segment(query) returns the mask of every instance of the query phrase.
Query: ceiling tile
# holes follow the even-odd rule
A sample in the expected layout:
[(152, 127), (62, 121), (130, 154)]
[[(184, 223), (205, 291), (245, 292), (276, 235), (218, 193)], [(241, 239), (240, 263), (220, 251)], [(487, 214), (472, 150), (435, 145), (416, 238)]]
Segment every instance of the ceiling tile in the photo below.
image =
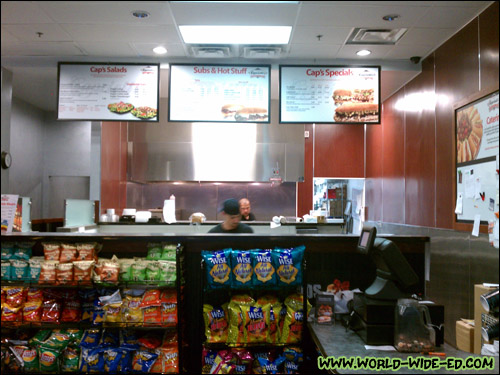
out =
[(137, 52), (129, 43), (125, 42), (110, 43), (106, 42), (78, 42), (78, 46), (80, 46), (88, 55), (93, 56), (110, 56), (128, 57), (126, 56), (134, 57), (138, 56)]
[[(150, 25), (160, 25), (173, 24), (173, 19), (168, 6), (167, 2), (114, 2), (110, 1), (96, 2), (72, 1), (50, 1), (46, 2), (41, 2), (40, 7), (46, 11), (56, 22), (61, 23), (96, 24), (127, 24)], [(130, 14), (137, 10), (147, 11), (151, 15), (145, 19), (139, 19)]]
[(184, 48), (182, 44), (160, 44), (168, 50), (165, 55), (159, 55), (155, 54), (152, 50), (159, 45), (158, 43), (130, 43), (139, 54), (141, 56), (149, 56), (162, 59), (172, 57), (182, 57), (186, 56)]
[(24, 42), (22, 43), (14, 44), (7, 46), (2, 45), (2, 55), (13, 56), (80, 56), (85, 54), (72, 42)]
[(8, 30), (3, 26), (2, 25), (1, 32), (1, 42), (2, 44), (7, 43), (16, 43), (20, 40), (8, 32)]
[(398, 46), (413, 45), (415, 44), (433, 46), (439, 45), (441, 44), (454, 34), (455, 29), (425, 28), (412, 28), (406, 32), (397, 44)]
[(52, 19), (42, 11), (38, 3), (40, 2), (30, 1), (1, 1), (1, 20), (2, 24), (27, 24), (34, 23), (38, 24), (45, 23), (55, 23)]
[(296, 13), (299, 8), (298, 4), (239, 4), (222, 2), (220, 3), (170, 3), (173, 15), (178, 25), (266, 25), (289, 26), (294, 24), (296, 17)]
[(98, 42), (102, 42), (106, 41), (113, 42), (143, 42), (145, 41), (153, 43), (181, 43), (176, 30), (175, 26), (165, 25), (152, 27), (133, 25), (119, 25), (115, 24), (105, 25), (92, 25), (92, 26), (80, 24), (62, 24), (61, 26), (73, 37), (75, 41)]
[[(316, 26), (329, 26), (334, 25), (337, 27), (367, 27), (388, 28), (411, 27), (424, 15), (429, 7), (391, 6), (359, 5), (354, 6), (336, 5), (305, 5), (301, 10), (300, 14), (297, 21), (297, 25)], [(398, 14), (402, 17), (393, 22), (386, 22), (381, 18), (388, 14)]]
[[(72, 37), (63, 29), (59, 25), (55, 24), (20, 24), (16, 25), (5, 25), (5, 28), (12, 34), (16, 36), (19, 40), (24, 41), (40, 42), (67, 41), (72, 41)], [(40, 37), (36, 34), (39, 32), (44, 33)]]
[(335, 58), (338, 52), (342, 45), (337, 45), (325, 44), (321, 45), (320, 51), (316, 46), (309, 44), (291, 44), (289, 52), (289, 58), (297, 58), (320, 59)]
[[(337, 55), (337, 58), (348, 59), (354, 59), (359, 60), (361, 64), (365, 60), (381, 59), (395, 46), (391, 45), (389, 46), (387, 45), (344, 45), (341, 49)], [(356, 52), (363, 49), (366, 49), (372, 52), (370, 55), (363, 57), (356, 56)]]
[(466, 8), (433, 7), (432, 7), (419, 22), (419, 27), (424, 28), (460, 28), (470, 21), (472, 17), (470, 13), (470, 9)]
[[(316, 44), (320, 43), (327, 44), (343, 44), (346, 40), (351, 32), (352, 28), (343, 28), (307, 26), (298, 26), (294, 28), (291, 43), (307, 43)], [(322, 35), (321, 39), (319, 42), (317, 36)]]

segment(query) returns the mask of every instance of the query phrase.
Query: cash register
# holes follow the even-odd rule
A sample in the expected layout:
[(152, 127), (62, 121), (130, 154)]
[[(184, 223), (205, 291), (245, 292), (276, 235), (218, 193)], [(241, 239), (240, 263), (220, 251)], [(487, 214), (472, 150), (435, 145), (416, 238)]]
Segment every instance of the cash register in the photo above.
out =
[(406, 259), (395, 244), (388, 239), (376, 237), (376, 228), (365, 226), (361, 233), (357, 247), (358, 252), (370, 257), (376, 268), (376, 277), (372, 284), (362, 293), (355, 293), (353, 299), (352, 310), (350, 314), (349, 325), (363, 340), (367, 345), (394, 345), (394, 311), (398, 298), (408, 298), (408, 289), (418, 283), (418, 277)]

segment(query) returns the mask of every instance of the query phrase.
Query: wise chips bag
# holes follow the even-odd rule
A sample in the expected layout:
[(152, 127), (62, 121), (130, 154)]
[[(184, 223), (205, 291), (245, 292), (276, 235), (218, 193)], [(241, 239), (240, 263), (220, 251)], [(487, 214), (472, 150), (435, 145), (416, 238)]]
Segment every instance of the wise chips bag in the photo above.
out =
[(232, 288), (248, 288), (252, 287), (252, 277), (253, 273), (252, 260), (251, 254), (249, 251), (239, 250), (231, 250), (231, 263), (232, 267), (233, 277)]
[(203, 314), (205, 325), (205, 332), (207, 339), (207, 343), (226, 343), (228, 336), (228, 322), (227, 303), (219, 307), (214, 307), (205, 303), (203, 306)]
[(272, 250), (261, 250), (259, 249), (251, 251), (252, 256), (253, 260), (252, 262), (254, 271), (254, 276), (253, 283), (255, 287), (262, 287), (260, 286), (272, 287), (276, 286), (276, 271), (272, 261)]
[(290, 249), (285, 249), (277, 248), (272, 253), (272, 257), (276, 268), (277, 282), (278, 287), (281, 286), (298, 286), (302, 284), (302, 263), (304, 255), (305, 246), (301, 246)]
[(206, 266), (206, 272), (207, 284), (209, 288), (213, 288), (229, 287), (231, 284), (231, 266), (230, 261), (231, 253), (231, 249), (225, 249), (218, 251), (213, 252), (211, 251), (202, 251), (202, 257), (205, 262)]

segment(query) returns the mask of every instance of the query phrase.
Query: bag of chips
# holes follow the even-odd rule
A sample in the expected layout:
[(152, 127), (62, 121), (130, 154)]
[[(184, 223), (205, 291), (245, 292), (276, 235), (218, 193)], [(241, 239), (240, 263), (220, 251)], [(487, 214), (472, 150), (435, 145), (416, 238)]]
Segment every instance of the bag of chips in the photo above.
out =
[(27, 261), (31, 258), (32, 254), (32, 247), (36, 244), (33, 242), (19, 242), (15, 244), (15, 247), (13, 255), (13, 259), (18, 259)]
[(32, 372), (38, 372), (39, 370), (39, 365), (38, 352), (36, 348), (27, 348), (23, 351), (22, 356), (21, 355), (24, 365), (24, 371), (29, 373)]
[(252, 364), (254, 359), (251, 353), (248, 349), (244, 348), (231, 348), (231, 352), (233, 355), (232, 360), (235, 364), (235, 369), (234, 374), (252, 374)]
[(11, 262), (8, 260), (2, 260), (1, 263), (1, 280), (8, 281), (11, 279)]
[(144, 308), (154, 306), (161, 306), (161, 290), (157, 289), (150, 289), (145, 292), (142, 299), (140, 306), (140, 308)]
[(103, 265), (100, 274), (100, 281), (103, 283), (110, 283), (114, 284), (118, 283), (119, 279), (119, 275), (120, 267), (118, 262), (112, 259), (113, 260), (107, 260), (103, 262)]
[(78, 299), (71, 299), (65, 301), (61, 316), (61, 322), (72, 322), (76, 323), (81, 321), (82, 315), (82, 310), (81, 301)]
[(117, 373), (123, 356), (123, 351), (118, 348), (110, 348), (105, 350), (103, 354), (104, 362), (104, 371), (108, 373)]
[(74, 276), (73, 263), (60, 263), (57, 265), (56, 272), (56, 281), (58, 285), (71, 285), (73, 284)]
[(231, 250), (231, 262), (233, 275), (232, 282), (232, 288), (252, 288), (252, 278), (253, 274), (252, 259), (250, 251), (240, 250)]
[(61, 304), (58, 300), (54, 299), (44, 299), (42, 307), (42, 313), (41, 322), (52, 323), (60, 323), (61, 308)]
[(98, 329), (86, 329), (84, 333), (80, 343), (80, 346), (83, 348), (90, 349), (95, 348), (98, 346), (101, 339), (101, 331)]
[(125, 282), (127, 282), (131, 280), (132, 274), (132, 266), (135, 262), (135, 260), (133, 259), (121, 259), (119, 260), (120, 268), (120, 272), (119, 277), (120, 281)]
[(13, 256), (15, 249), (15, 244), (13, 243), (6, 242), (2, 242), (1, 247), (1, 260), (9, 260), (13, 258)]
[(12, 259), (10, 260), (11, 264), (10, 281), (29, 281), (30, 277), (29, 269), (29, 265), (28, 261), (24, 260), (16, 259)]
[(256, 287), (276, 287), (276, 271), (272, 261), (272, 250), (262, 250), (258, 249), (251, 252), (253, 260), (252, 262), (254, 273), (253, 285)]
[(163, 247), (161, 243), (148, 243), (147, 246), (147, 255), (146, 259), (151, 260), (159, 260), (161, 259), (162, 251), (163, 251), (162, 247)]
[(214, 307), (205, 303), (203, 306), (203, 314), (205, 325), (205, 334), (207, 338), (207, 343), (226, 343), (228, 336), (228, 322), (227, 303), (219, 307), (218, 306)]
[(55, 284), (57, 279), (56, 276), (56, 272), (57, 266), (60, 262), (58, 260), (54, 261), (48, 261), (46, 260), (41, 263), (41, 269), (39, 277), (39, 283), (42, 284)]
[(173, 345), (168, 346), (164, 347), (158, 349), (159, 353), (159, 359), (161, 359), (162, 364), (162, 368), (161, 372), (168, 374), (174, 374), (179, 373), (179, 356), (177, 347)]
[(77, 248), (75, 244), (62, 243), (61, 246), (60, 257), (59, 259), (60, 263), (70, 263), (77, 260)]
[(285, 356), (279, 356), (278, 358), (273, 361), (267, 358), (258, 358), (258, 360), (260, 364), (265, 371), (264, 373), (267, 374), (279, 374), (283, 373), (283, 364), (285, 360)]
[(241, 308), (246, 334), (245, 343), (250, 344), (256, 344), (265, 343), (267, 338), (268, 332), (268, 317), (271, 304), (267, 304), (263, 306), (256, 305), (252, 306), (241, 306)]
[(43, 346), (38, 347), (38, 352), (39, 364), (40, 372), (58, 372), (59, 370), (58, 360), (61, 354), (61, 351), (55, 348)]
[(286, 358), (284, 364), (285, 374), (299, 374), (300, 367), (304, 360), (302, 349), (298, 347), (287, 347), (283, 350), (283, 354)]
[(44, 254), (44, 256), (45, 260), (50, 261), (59, 261), (60, 257), (60, 244), (56, 242), (46, 242), (42, 243)]
[(73, 261), (74, 271), (74, 281), (80, 285), (90, 284), (92, 280), (92, 272), (95, 261)]
[(132, 361), (132, 370), (135, 372), (145, 373), (149, 372), (154, 363), (158, 359), (158, 354), (146, 351), (137, 351), (134, 355)]
[(247, 295), (243, 294), (244, 295), (233, 295), (228, 305), (229, 328), (228, 333), (228, 337), (227, 341), (228, 345), (241, 345), (246, 343), (246, 330), (242, 313), (241, 305), (250, 306), (254, 304), (255, 300), (251, 297)]
[(131, 265), (131, 274), (130, 281), (138, 283), (142, 283), (145, 282), (146, 278), (146, 273), (147, 263), (144, 261), (137, 261)]
[(158, 275), (159, 284), (171, 284), (176, 282), (177, 275), (176, 262), (174, 261), (164, 260), (160, 260), (159, 262), (158, 260), (159, 272), (159, 277)]
[(28, 322), (40, 322), (42, 314), (42, 301), (40, 300), (33, 300), (31, 301), (25, 302), (23, 309), (23, 321)]
[(234, 373), (235, 367), (236, 367), (234, 363), (232, 363), (233, 355), (230, 350), (222, 350), (217, 353), (216, 359), (215, 357), (214, 363), (210, 371), (211, 374), (227, 374)]
[(80, 348), (76, 346), (68, 346), (62, 353), (61, 368), (61, 372), (77, 372), (79, 368)]
[(147, 263), (146, 272), (146, 281), (150, 282), (151, 281), (156, 281), (160, 280), (160, 269), (159, 262), (154, 261), (150, 261)]
[(175, 291), (169, 290), (163, 290), (161, 296), (161, 322), (163, 326), (176, 326), (178, 321), (177, 314), (177, 295)]
[(28, 342), (28, 344), (33, 347), (38, 346), (43, 342), (51, 335), (52, 331), (50, 330), (39, 330)]
[(134, 324), (134, 323), (138, 325), (143, 323), (143, 311), (140, 307), (143, 295), (145, 291), (140, 289), (127, 289), (123, 291), (124, 297), (121, 314), (122, 314), (122, 321), (128, 324)]
[(205, 264), (207, 284), (209, 288), (216, 289), (214, 288), (231, 287), (231, 268), (230, 261), (231, 249), (225, 249), (213, 252), (211, 251), (202, 251), (201, 254)]
[(90, 349), (82, 348), (81, 353), (81, 359), (79, 369), (80, 372), (100, 372), (100, 373), (104, 371), (104, 362), (103, 353), (100, 348)]
[(214, 361), (217, 355), (217, 350), (209, 349), (205, 347), (203, 347), (202, 354), (202, 374), (210, 374), (210, 371), (214, 363)]
[[(303, 302), (303, 296), (299, 294), (292, 294), (285, 299), (284, 306), (284, 310), (286, 307), (286, 313), (280, 334), (280, 338), (279, 342), (282, 344), (297, 344), (301, 342), (303, 326), (305, 321), (304, 317)], [(307, 302), (309, 311), (309, 302)]]
[(88, 261), (95, 260), (97, 257), (97, 246), (99, 246), (95, 243), (77, 243), (76, 246), (78, 254), (76, 261)]
[(277, 286), (300, 286), (302, 283), (302, 264), (305, 248), (303, 245), (290, 249), (277, 248), (272, 253), (273, 261), (276, 267), (277, 281)]
[(28, 264), (29, 262), (29, 281), (34, 282), (38, 282), (39, 280), (40, 275), (41, 271), (41, 266), (43, 261), (43, 257), (34, 257), (30, 259), (29, 258)]
[(177, 246), (174, 244), (164, 244), (163, 247), (161, 257), (160, 259), (163, 260), (174, 261), (176, 260), (176, 256)]

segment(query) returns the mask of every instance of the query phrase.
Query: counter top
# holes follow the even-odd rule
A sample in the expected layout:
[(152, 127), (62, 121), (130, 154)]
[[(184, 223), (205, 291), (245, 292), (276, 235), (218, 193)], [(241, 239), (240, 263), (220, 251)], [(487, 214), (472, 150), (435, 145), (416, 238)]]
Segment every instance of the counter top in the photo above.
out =
[[(169, 224), (164, 222), (158, 223), (146, 223), (124, 222), (99, 222), (98, 225), (191, 225), (192, 223), (188, 220), (180, 220)], [(294, 222), (288, 222), (281, 224), (285, 226), (287, 225), (298, 226), (306, 225), (304, 226), (329, 225), (343, 225), (343, 219), (334, 219), (340, 221), (332, 223), (316, 223)], [(249, 225), (270, 225), (270, 221), (241, 221), (241, 223)], [(208, 220), (203, 223), (196, 223), (192, 225), (217, 225), (223, 221), (208, 221)]]
[[(387, 358), (394, 359), (398, 358), (404, 360), (410, 357), (415, 358), (433, 359), (433, 361), (446, 361), (453, 358), (465, 359), (471, 357), (475, 359), (494, 359), (494, 369), (490, 370), (452, 370), (445, 367), (435, 370), (420, 370), (412, 369), (410, 370), (406, 367), (401, 367), (396, 372), (402, 373), (423, 374), (498, 374), (499, 372), (498, 357), (493, 357), (477, 355), (461, 351), (445, 343), (442, 347), (436, 349), (435, 352), (444, 352), (446, 356), (440, 357), (425, 355), (418, 353), (402, 353), (394, 351), (367, 350), (363, 341), (356, 333), (351, 330), (347, 330), (338, 322), (333, 325), (319, 325), (311, 322), (307, 324), (312, 337), (323, 357), (332, 356), (336, 358), (343, 357), (347, 359), (356, 357), (365, 358), (369, 357), (378, 359)], [(392, 374), (396, 371), (390, 370), (366, 370), (340, 369), (334, 373), (347, 374), (376, 373), (379, 374)]]

